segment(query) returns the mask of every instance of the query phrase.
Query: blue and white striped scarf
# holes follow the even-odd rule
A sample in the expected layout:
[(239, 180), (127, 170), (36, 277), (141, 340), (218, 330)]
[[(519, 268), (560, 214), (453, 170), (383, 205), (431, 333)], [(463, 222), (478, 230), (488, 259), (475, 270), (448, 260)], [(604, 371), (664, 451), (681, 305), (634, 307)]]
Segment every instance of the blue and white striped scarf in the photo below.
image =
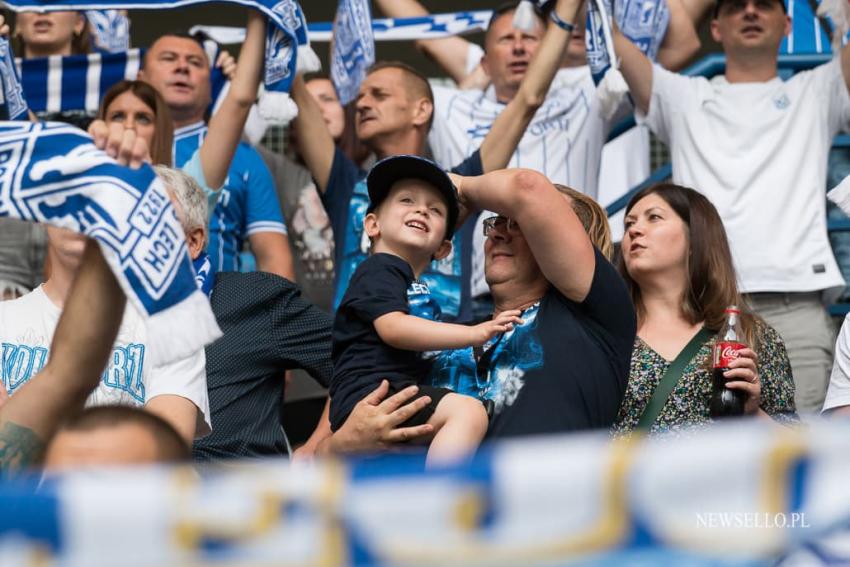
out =
[(0, 122), (0, 215), (57, 226), (79, 232), (97, 241), (106, 260), (128, 298), (140, 312), (146, 315), (151, 353), (159, 363), (187, 356), (221, 335), (206, 297), (197, 287), (182, 228), (161, 182), (149, 166), (134, 170), (121, 166), (93, 145), (91, 139), (79, 129), (60, 123), (19, 122)]
[(655, 60), (669, 23), (670, 15), (666, 0), (625, 0), (617, 2), (613, 10), (611, 0), (590, 0), (588, 3), (586, 40), (587, 58), (594, 80), (598, 84), (616, 59), (611, 32), (611, 17), (616, 21), (621, 33), (630, 40), (651, 60)]
[(368, 69), (375, 63), (375, 51), (374, 38), (372, 33), (371, 14), (368, 0), (339, 0), (334, 26), (334, 38), (331, 62), (331, 78), (342, 104), (347, 104), (357, 97), (360, 85)]
[[(305, 71), (317, 70), (318, 59), (309, 47), (306, 23), (303, 13), (297, 0), (216, 0), (229, 4), (236, 4), (258, 10), (268, 17), (271, 24), (268, 28), (266, 44), (265, 74), (264, 79), (266, 91), (280, 96), (269, 99), (266, 111), (274, 115), (284, 105), (289, 108), (291, 103), (287, 94), (295, 75), (297, 64)], [(137, 9), (169, 9), (211, 3), (210, 0), (128, 0), (95, 0), (91, 2), (68, 0), (5, 0), (4, 5), (15, 12), (26, 11), (91, 10), (132, 8)]]
[[(114, 84), (124, 79), (131, 80), (136, 78), (145, 50), (136, 48), (123, 52), (65, 56), (55, 56), (22, 60), (17, 61), (24, 93), (31, 109), (36, 113), (45, 112), (54, 113), (58, 112), (79, 111), (94, 115), (104, 94)], [(210, 77), (213, 106), (217, 104), (226, 80), (220, 69), (213, 66)]]

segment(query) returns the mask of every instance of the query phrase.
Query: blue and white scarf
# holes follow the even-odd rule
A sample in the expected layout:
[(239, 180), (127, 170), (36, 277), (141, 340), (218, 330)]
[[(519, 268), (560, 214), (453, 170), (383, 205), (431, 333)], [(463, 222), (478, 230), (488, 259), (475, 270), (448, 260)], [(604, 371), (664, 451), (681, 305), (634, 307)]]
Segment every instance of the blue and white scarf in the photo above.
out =
[(334, 25), (334, 38), (331, 62), (331, 78), (342, 104), (347, 104), (357, 97), (360, 85), (368, 69), (375, 63), (375, 48), (371, 22), (371, 14), (368, 0), (339, 0)]
[(94, 116), (104, 93), (114, 84), (124, 79), (131, 80), (136, 79), (143, 54), (139, 48), (119, 53), (94, 53), (86, 55), (60, 56), (18, 60), (23, 89), (31, 109), (35, 112), (51, 112), (83, 111)]
[(79, 129), (59, 123), (0, 122), (0, 215), (53, 225), (79, 232), (97, 241), (106, 260), (128, 298), (140, 312), (147, 315), (148, 338), (156, 364), (187, 356), (221, 335), (206, 297), (197, 288), (182, 229), (161, 182), (148, 165), (135, 170), (120, 166), (93, 145), (91, 139)]
[(89, 24), (89, 30), (96, 48), (101, 51), (109, 53), (127, 51), (130, 47), (130, 20), (121, 10), (86, 10), (85, 16)]
[[(436, 39), (485, 31), (492, 14), (490, 10), (461, 12), (434, 14), (427, 16), (404, 18), (378, 18), (371, 21), (373, 37), (375, 41), (395, 41), (425, 39)], [(202, 31), (218, 42), (225, 45), (242, 43), (246, 37), (244, 28), (221, 26), (198, 26), (191, 27), (190, 32)], [(308, 34), (310, 42), (330, 42), (333, 38), (333, 22), (308, 23)]]
[(202, 252), (198, 257), (193, 260), (193, 266), (197, 287), (209, 298), (215, 285), (216, 274), (209, 256), (206, 252)]
[[(124, 52), (108, 53), (94, 53), (86, 55), (58, 56), (20, 60), (16, 61), (20, 72), (23, 91), (31, 109), (35, 112), (55, 112), (83, 111), (90, 115), (95, 115), (103, 96), (109, 88), (119, 81), (136, 79), (145, 50), (136, 48)], [(210, 74), (210, 79), (213, 107), (219, 103), (226, 79), (219, 68), (213, 67)]]
[(27, 120), (27, 104), (13, 59), (13, 54), (8, 40), (0, 35), (0, 76), (2, 99), (0, 103), (0, 120)]
[[(586, 24), (586, 45), (587, 59), (594, 82), (598, 85), (597, 94), (600, 115), (607, 120), (611, 120), (628, 94), (628, 86), (618, 68), (618, 63), (614, 50), (611, 21), (612, 17), (612, 0), (590, 0), (588, 4)], [(624, 0), (616, 3), (613, 15), (622, 33), (630, 40), (651, 60), (655, 60), (660, 46), (664, 39), (670, 19), (669, 11), (666, 0)]]
[[(304, 71), (318, 70), (318, 59), (309, 46), (305, 19), (297, 0), (217, 0), (229, 4), (236, 4), (258, 10), (268, 17), (270, 22), (266, 42), (265, 74), (264, 78), (266, 91), (275, 94), (260, 112), (267, 112), (274, 120), (283, 120), (291, 114), (294, 107), (287, 94), (295, 75), (297, 64)], [(58, 0), (7, 0), (4, 4), (13, 11), (33, 11), (125, 9), (168, 9), (200, 4), (211, 4), (209, 0), (122, 0), (67, 1)]]
[[(663, 41), (669, 23), (670, 15), (666, 0), (624, 0), (616, 3), (613, 12), (613, 16), (622, 34), (633, 42), (648, 58), (655, 61), (660, 46)], [(608, 70), (616, 60), (611, 32), (612, 0), (592, 0), (588, 2), (586, 39), (587, 59), (595, 82), (599, 84)]]

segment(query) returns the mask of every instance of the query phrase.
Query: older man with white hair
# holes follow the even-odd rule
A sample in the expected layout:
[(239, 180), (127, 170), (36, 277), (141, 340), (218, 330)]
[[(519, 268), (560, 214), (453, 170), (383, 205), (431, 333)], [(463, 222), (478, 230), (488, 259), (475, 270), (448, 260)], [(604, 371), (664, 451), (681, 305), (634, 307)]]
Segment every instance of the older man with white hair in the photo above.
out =
[(198, 462), (230, 458), (284, 455), (288, 454), (288, 444), (280, 423), (280, 411), (283, 395), (285, 369), (302, 368), (324, 385), (328, 386), (332, 370), (330, 360), (330, 316), (300, 296), (300, 290), (290, 281), (270, 273), (213, 273), (203, 250), (207, 242), (206, 223), (207, 200), (202, 190), (193, 179), (181, 171), (157, 165), (154, 169), (164, 181), (185, 232), (190, 256), (193, 260), (201, 287), (210, 293), (213, 312), (224, 335), (206, 348), (207, 372), (211, 410), (215, 428), (211, 435), (194, 443), (194, 457)]

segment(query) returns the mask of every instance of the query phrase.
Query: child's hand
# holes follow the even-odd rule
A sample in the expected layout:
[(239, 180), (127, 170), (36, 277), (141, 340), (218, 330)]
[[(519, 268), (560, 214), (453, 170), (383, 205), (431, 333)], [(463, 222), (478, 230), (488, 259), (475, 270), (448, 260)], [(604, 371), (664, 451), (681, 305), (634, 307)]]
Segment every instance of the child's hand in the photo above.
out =
[(481, 346), (496, 335), (505, 332), (510, 331), (515, 323), (520, 324), (524, 321), (520, 318), (521, 310), (509, 310), (497, 314), (493, 319), (471, 327), (473, 338), (470, 346)]

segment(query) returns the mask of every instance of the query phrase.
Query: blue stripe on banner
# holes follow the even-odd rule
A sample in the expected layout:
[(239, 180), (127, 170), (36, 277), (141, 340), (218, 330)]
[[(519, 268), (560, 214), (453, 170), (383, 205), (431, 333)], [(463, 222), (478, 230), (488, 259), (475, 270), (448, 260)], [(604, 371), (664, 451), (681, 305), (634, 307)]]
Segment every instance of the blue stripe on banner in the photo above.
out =
[(32, 110), (37, 112), (45, 109), (47, 102), (47, 83), (46, 78), (48, 71), (48, 58), (40, 58), (24, 61), (22, 64), (21, 83), (24, 90), (25, 96)]
[(62, 104), (63, 108), (85, 109), (86, 81), (86, 70), (88, 66), (88, 59), (85, 57), (75, 58), (72, 65), (68, 66), (62, 65), (62, 71), (61, 82)]
[(39, 487), (37, 478), (27, 478), (19, 480), (0, 482), (0, 534), (14, 534), (47, 549), (53, 554), (61, 553), (63, 549), (62, 531), (60, 527), (59, 500), (57, 494), (57, 483), (47, 481)]
[[(227, 4), (234, 4), (258, 10), (268, 17), (271, 23), (268, 30), (264, 80), (267, 91), (282, 93), (288, 92), (296, 70), (298, 45), (304, 48), (309, 47), (305, 20), (299, 4), (296, 0), (219, 0)], [(171, 9), (200, 4), (210, 4), (209, 0), (176, 0), (172, 1), (152, 0), (100, 0), (96, 2), (70, 2), (50, 0), (7, 0), (4, 6), (14, 11), (44, 11), (102, 9)]]
[(788, 511), (792, 513), (802, 511), (804, 506), (806, 483), (809, 477), (809, 473), (811, 466), (810, 459), (807, 455), (799, 458), (795, 464), (789, 470), (790, 479), (788, 480), (789, 492), (789, 498)]
[(101, 61), (100, 88), (101, 98), (108, 90), (114, 84), (124, 79), (126, 71), (126, 65), (129, 51), (122, 53), (118, 53), (104, 54)]

